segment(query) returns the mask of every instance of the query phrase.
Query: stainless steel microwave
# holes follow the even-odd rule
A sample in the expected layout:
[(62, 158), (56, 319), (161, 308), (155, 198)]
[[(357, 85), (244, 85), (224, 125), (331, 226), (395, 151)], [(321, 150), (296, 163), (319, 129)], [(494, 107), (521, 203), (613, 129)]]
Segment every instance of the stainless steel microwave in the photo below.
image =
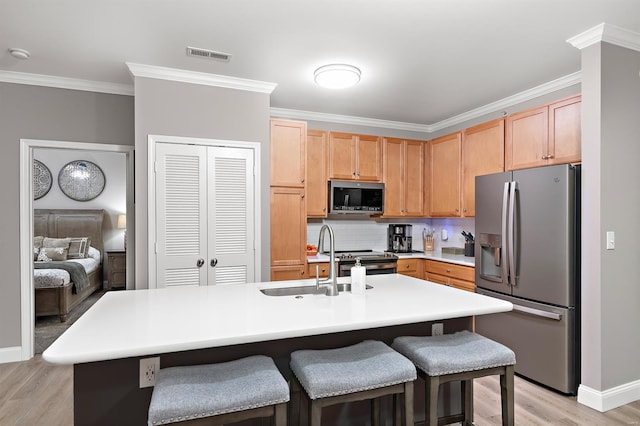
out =
[(329, 214), (352, 214), (356, 213), (365, 214), (383, 214), (384, 200), (384, 183), (330, 180), (329, 183)]

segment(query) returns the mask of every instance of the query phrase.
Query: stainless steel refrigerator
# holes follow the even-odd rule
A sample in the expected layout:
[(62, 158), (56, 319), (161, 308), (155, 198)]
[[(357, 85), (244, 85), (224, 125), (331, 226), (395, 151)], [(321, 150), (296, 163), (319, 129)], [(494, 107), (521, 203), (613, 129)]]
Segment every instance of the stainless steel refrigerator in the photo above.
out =
[(509, 346), (516, 354), (516, 373), (564, 393), (576, 394), (580, 376), (579, 312), (580, 264), (580, 166), (556, 165), (476, 177), (476, 238), (475, 251), (477, 292), (512, 302), (515, 309), (509, 313), (476, 316), (476, 332)]

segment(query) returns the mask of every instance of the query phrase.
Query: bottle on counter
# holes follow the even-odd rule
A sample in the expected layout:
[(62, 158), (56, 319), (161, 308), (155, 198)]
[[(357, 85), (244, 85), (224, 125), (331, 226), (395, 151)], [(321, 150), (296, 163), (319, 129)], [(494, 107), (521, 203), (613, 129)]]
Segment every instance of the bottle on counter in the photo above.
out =
[(356, 261), (355, 265), (351, 269), (351, 292), (354, 294), (364, 294), (366, 286), (366, 268), (361, 265), (359, 257), (356, 257)]

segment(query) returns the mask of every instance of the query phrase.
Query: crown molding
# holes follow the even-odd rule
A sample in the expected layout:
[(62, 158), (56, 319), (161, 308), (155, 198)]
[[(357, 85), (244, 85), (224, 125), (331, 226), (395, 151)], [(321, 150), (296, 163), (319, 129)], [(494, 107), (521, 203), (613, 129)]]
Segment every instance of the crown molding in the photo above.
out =
[(315, 121), (345, 124), (419, 132), (430, 133), (456, 125), (521, 103), (577, 84), (581, 83), (581, 74), (579, 71), (508, 97), (433, 124), (419, 124), (373, 119), (361, 117), (340, 115), (271, 107), (271, 116), (275, 117)]
[(640, 33), (629, 30), (605, 23), (600, 24), (577, 35), (568, 39), (567, 42), (579, 49), (583, 49), (596, 43), (601, 42), (605, 42), (640, 52)]
[(127, 62), (126, 64), (130, 72), (133, 77), (142, 77), (196, 84), (234, 89), (264, 93), (271, 94), (278, 84), (273, 83), (239, 78), (214, 74), (175, 69)]
[(134, 95), (134, 90), (133, 85), (102, 82), (98, 81), (75, 79), (56, 76), (26, 73), (10, 71), (0, 70), (0, 82), (12, 83), (75, 90), (130, 96)]
[[(507, 108), (522, 102), (580, 83), (580, 71), (533, 88), (433, 124), (419, 124), (325, 113), (271, 107), (270, 112), (271, 116), (276, 117), (344, 124), (426, 133), (430, 133)], [(131, 74), (136, 77), (156, 78), (244, 90), (271, 93), (277, 84), (216, 75), (127, 63)], [(131, 96), (135, 95), (133, 85), (117, 84), (44, 75), (5, 71), (0, 70), (0, 82), (23, 84)]]
[(436, 131), (459, 124), (463, 123), (469, 120), (481, 117), (488, 114), (496, 112), (550, 93), (581, 83), (581, 72), (578, 71), (516, 94), (488, 104), (458, 115), (438, 122), (431, 125), (431, 131)]
[(303, 120), (336, 123), (381, 128), (385, 128), (399, 130), (403, 130), (429, 133), (431, 126), (427, 125), (375, 119), (354, 116), (350, 116), (326, 113), (270, 107), (270, 116), (275, 117)]

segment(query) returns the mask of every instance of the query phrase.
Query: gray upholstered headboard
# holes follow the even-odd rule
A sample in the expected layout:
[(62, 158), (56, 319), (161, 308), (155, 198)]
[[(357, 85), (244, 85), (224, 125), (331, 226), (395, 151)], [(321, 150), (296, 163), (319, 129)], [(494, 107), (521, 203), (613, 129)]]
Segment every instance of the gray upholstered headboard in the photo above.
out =
[(104, 210), (59, 209), (34, 209), (34, 236), (45, 236), (54, 238), (77, 237), (87, 237), (91, 238), (91, 245), (100, 251), (104, 259), (104, 250), (102, 230), (102, 226), (104, 214)]

